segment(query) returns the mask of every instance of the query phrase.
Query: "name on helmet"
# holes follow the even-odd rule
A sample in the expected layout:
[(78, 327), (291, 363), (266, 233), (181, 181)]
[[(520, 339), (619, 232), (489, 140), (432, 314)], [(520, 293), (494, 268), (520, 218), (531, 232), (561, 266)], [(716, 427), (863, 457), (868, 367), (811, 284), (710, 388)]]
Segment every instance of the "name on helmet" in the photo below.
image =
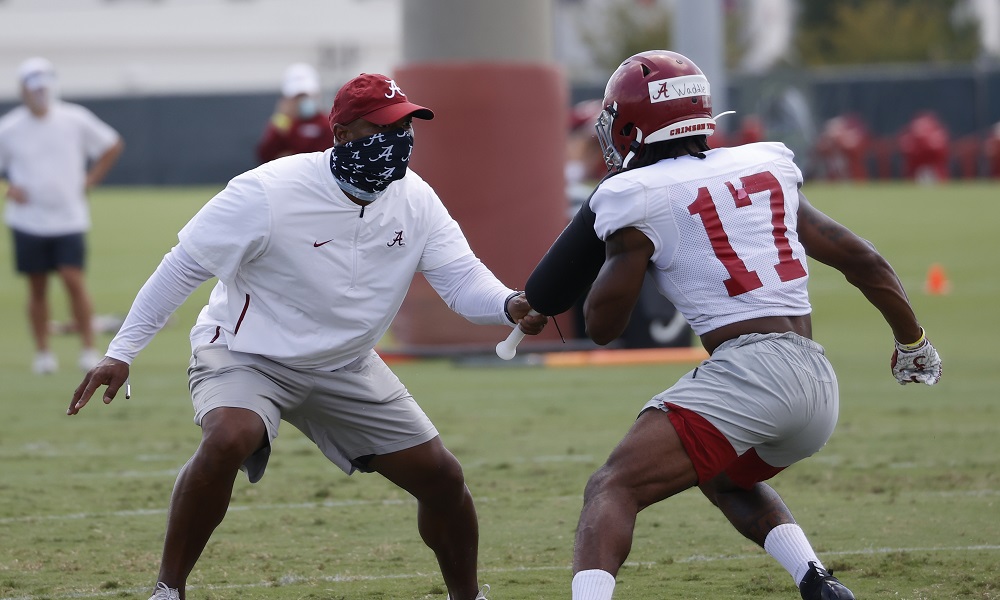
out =
[(710, 86), (706, 77), (702, 75), (688, 75), (679, 77), (657, 80), (648, 83), (650, 102), (655, 103), (682, 98), (710, 95)]

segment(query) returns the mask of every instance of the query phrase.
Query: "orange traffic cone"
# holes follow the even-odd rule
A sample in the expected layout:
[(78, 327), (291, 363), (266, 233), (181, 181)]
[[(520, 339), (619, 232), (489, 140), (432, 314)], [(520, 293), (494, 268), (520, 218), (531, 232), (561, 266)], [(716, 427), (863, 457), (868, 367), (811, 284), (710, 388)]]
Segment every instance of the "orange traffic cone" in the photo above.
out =
[(926, 293), (932, 295), (941, 295), (948, 294), (951, 290), (951, 285), (943, 268), (940, 264), (935, 263), (930, 266), (928, 271), (924, 287)]

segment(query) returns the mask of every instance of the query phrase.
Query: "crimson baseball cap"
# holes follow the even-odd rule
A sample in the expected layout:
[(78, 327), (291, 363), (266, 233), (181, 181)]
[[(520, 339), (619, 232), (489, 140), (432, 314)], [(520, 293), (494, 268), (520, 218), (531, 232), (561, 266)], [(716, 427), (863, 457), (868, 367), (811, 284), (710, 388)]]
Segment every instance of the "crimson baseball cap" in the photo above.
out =
[(364, 73), (343, 85), (336, 94), (330, 116), (330, 125), (338, 124), (346, 125), (361, 118), (377, 125), (389, 125), (408, 115), (429, 121), (435, 114), (428, 108), (409, 102), (406, 96), (393, 79), (384, 75)]

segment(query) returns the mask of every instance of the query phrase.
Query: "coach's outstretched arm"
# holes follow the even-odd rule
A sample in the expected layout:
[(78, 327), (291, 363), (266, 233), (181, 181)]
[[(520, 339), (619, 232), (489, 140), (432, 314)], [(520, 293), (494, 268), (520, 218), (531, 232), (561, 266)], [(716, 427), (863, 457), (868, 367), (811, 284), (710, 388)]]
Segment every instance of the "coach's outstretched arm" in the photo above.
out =
[(812, 206), (800, 191), (797, 232), (808, 256), (841, 272), (849, 282), (860, 290), (872, 305), (878, 309), (892, 330), (896, 347), (891, 360), (892, 373), (901, 384), (917, 382), (933, 385), (940, 379), (942, 370), (938, 353), (928, 340), (913, 311), (900, 280), (891, 266), (873, 245)]
[(169, 318), (198, 287), (214, 275), (204, 269), (179, 246), (175, 246), (163, 259), (158, 267), (139, 291), (121, 328), (111, 342), (106, 356), (84, 376), (83, 380), (74, 392), (67, 411), (68, 415), (78, 414), (101, 385), (107, 386), (103, 398), (105, 404), (110, 403), (128, 379), (131, 362), (165, 324)]

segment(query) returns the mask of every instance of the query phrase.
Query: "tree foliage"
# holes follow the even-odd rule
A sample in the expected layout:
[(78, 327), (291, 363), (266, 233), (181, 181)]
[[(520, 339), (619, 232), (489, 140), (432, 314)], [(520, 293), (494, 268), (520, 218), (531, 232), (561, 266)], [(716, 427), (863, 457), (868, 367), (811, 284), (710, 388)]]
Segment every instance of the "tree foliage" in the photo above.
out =
[(975, 58), (979, 49), (977, 27), (973, 21), (956, 18), (958, 0), (800, 0), (800, 16), (796, 44), (801, 63), (809, 66), (904, 62), (967, 62)]
[[(797, 20), (793, 54), (786, 62), (803, 66), (849, 65), (887, 63), (929, 63), (968, 62), (974, 60), (980, 52), (977, 23), (962, 11), (966, 0), (796, 0)], [(627, 57), (644, 50), (670, 47), (671, 12), (667, 3), (648, 0), (608, 0), (593, 21), (581, 24), (581, 36), (598, 67), (611, 72)], [(736, 67), (745, 51), (747, 35), (767, 35), (767, 31), (743, 32), (745, 3), (754, 0), (726, 0), (726, 62), (731, 67)]]
[(612, 0), (604, 7), (603, 16), (599, 27), (583, 27), (582, 39), (590, 49), (595, 62), (598, 66), (613, 72), (623, 60), (637, 53), (654, 49), (669, 49), (671, 22), (670, 11), (656, 2), (636, 2), (636, 0)]

